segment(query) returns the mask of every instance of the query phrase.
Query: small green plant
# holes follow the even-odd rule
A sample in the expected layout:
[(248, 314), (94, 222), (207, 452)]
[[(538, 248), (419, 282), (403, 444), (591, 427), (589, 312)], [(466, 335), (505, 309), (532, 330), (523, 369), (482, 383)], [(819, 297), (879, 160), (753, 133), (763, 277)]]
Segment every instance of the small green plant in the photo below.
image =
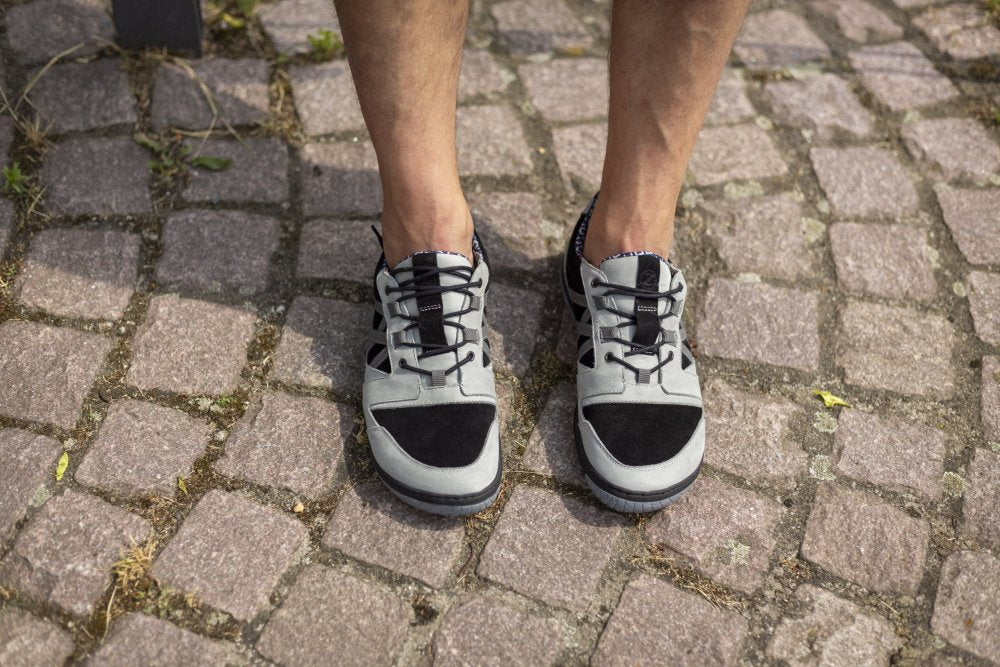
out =
[(170, 176), (180, 170), (187, 163), (194, 167), (206, 169), (212, 171), (221, 171), (227, 169), (231, 166), (232, 160), (227, 158), (199, 155), (189, 160), (188, 156), (193, 152), (191, 146), (185, 143), (173, 146), (162, 142), (145, 134), (137, 132), (133, 136), (133, 141), (151, 151), (155, 157), (148, 162), (149, 169), (163, 176)]
[(311, 55), (314, 61), (327, 61), (331, 60), (339, 54), (343, 48), (343, 42), (338, 34), (328, 29), (321, 29), (315, 34), (310, 34), (306, 36), (311, 49)]
[(16, 161), (9, 166), (3, 167), (2, 172), (4, 180), (3, 185), (4, 190), (18, 194), (25, 194), (27, 185), (27, 179), (20, 167), (19, 163)]
[(222, 171), (227, 169), (232, 165), (232, 160), (228, 158), (201, 155), (193, 158), (190, 162), (192, 166), (214, 171)]

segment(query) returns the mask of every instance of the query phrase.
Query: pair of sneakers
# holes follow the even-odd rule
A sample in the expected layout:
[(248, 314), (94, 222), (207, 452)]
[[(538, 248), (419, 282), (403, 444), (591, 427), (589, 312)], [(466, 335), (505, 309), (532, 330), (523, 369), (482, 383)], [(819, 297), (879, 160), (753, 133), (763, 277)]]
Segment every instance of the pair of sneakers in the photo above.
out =
[[(376, 267), (373, 324), (362, 397), (368, 437), (378, 474), (389, 489), (408, 504), (436, 514), (463, 515), (481, 511), (496, 500), (501, 481), (500, 426), (485, 315), (490, 279), (488, 257), (479, 237), (473, 236), (473, 262), (462, 255), (444, 252), (417, 252), (390, 269), (383, 256)], [(671, 503), (693, 482), (700, 468), (704, 447), (704, 419), (696, 367), (681, 318), (687, 289), (682, 273), (667, 260), (650, 253), (627, 253), (610, 257), (594, 268), (582, 255), (586, 230), (596, 202), (596, 195), (577, 222), (563, 259), (562, 289), (578, 329), (577, 402), (575, 425), (576, 450), (588, 486), (603, 503), (620, 512), (652, 512)]]

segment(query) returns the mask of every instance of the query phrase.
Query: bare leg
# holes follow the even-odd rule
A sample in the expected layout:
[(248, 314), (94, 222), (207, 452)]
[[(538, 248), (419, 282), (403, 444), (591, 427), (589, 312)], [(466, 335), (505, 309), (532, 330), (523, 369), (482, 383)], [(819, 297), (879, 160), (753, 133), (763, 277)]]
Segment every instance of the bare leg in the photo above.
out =
[(613, 2), (610, 56), (609, 136), (598, 203), (587, 233), (583, 255), (595, 266), (606, 257), (621, 252), (647, 250), (666, 256), (673, 237), (675, 207), (689, 158), (726, 60), (750, 0), (630, 0)]
[(391, 267), (411, 253), (429, 250), (443, 250), (461, 253), (471, 258), (472, 219), (459, 184), (455, 143), (455, 113), (459, 70), (468, 15), (467, 1), (414, 0), (335, 0), (356, 87), (364, 116), (378, 159), (384, 198), (382, 221), (386, 259)]

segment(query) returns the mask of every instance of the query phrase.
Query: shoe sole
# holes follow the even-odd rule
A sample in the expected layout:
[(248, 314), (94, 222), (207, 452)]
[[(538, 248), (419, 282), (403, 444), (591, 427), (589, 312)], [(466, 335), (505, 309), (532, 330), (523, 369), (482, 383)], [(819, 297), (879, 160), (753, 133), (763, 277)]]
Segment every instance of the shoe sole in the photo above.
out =
[(592, 466), (586, 456), (579, 427), (578, 415), (574, 421), (574, 429), (576, 452), (584, 473), (584, 478), (589, 488), (602, 503), (614, 510), (627, 513), (648, 513), (657, 511), (677, 501), (697, 478), (700, 473), (703, 460), (699, 460), (697, 467), (688, 477), (673, 485), (664, 489), (646, 492), (638, 492), (620, 488), (601, 477)]
[(497, 498), (502, 478), (502, 468), (498, 467), (496, 476), (487, 488), (478, 493), (462, 495), (435, 494), (414, 489), (387, 474), (377, 463), (373, 461), (377, 473), (381, 481), (395, 496), (408, 505), (428, 513), (447, 516), (463, 516), (477, 513), (491, 506)]

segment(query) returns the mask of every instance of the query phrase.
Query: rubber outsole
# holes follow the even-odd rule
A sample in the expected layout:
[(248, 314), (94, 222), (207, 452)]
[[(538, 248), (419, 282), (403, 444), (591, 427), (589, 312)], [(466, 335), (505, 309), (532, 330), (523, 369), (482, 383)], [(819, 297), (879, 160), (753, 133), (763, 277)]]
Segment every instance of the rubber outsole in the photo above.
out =
[(373, 460), (376, 472), (383, 483), (394, 495), (408, 505), (428, 513), (447, 516), (463, 516), (478, 513), (493, 504), (498, 496), (502, 477), (502, 466), (498, 466), (497, 475), (487, 488), (474, 494), (468, 494), (459, 496), (428, 493), (412, 488), (389, 475)]

